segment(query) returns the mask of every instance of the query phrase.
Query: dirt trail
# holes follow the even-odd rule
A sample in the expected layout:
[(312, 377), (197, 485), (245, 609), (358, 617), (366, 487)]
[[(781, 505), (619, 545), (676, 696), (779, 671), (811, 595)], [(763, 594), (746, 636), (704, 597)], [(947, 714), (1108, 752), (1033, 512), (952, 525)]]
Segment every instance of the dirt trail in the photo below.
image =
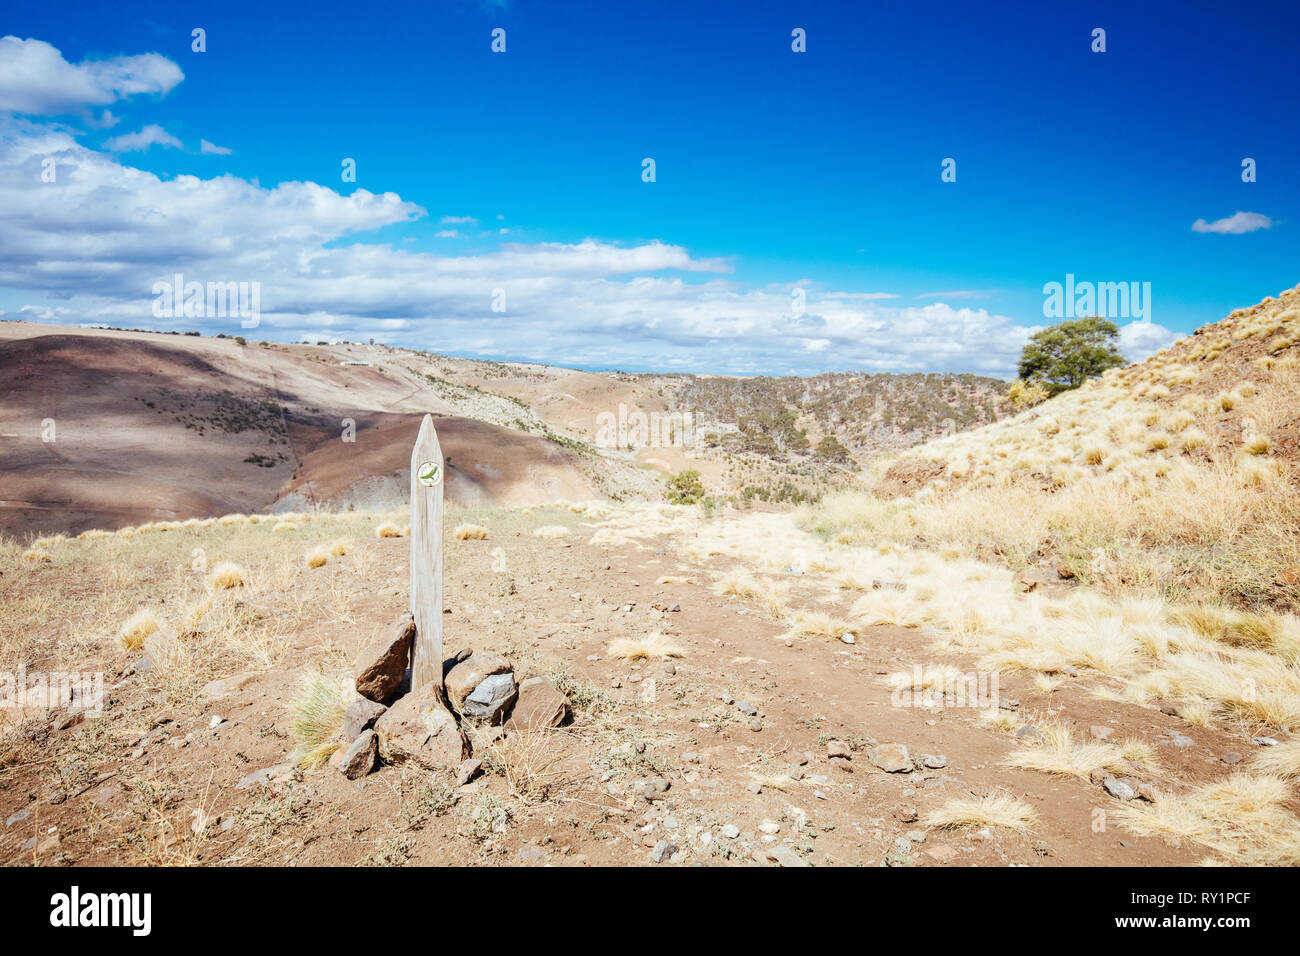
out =
[[(1113, 800), (1094, 784), (1001, 766), (1020, 741), (980, 720), (977, 708), (894, 707), (887, 675), (935, 660), (932, 635), (889, 625), (863, 629), (854, 643), (782, 637), (783, 629), (753, 602), (712, 593), (712, 570), (680, 558), (670, 534), (616, 545), (590, 544), (592, 521), (562, 509), (481, 512), (487, 541), (447, 541), (446, 650), (467, 646), (510, 654), (520, 672), (558, 676), (577, 706), (574, 723), (551, 736), (527, 762), (539, 785), (521, 794), (493, 772), (456, 791), (432, 775), (388, 767), (355, 784), (328, 768), (238, 789), (248, 773), (282, 764), (291, 748), (289, 705), (298, 675), (311, 668), (342, 674), (370, 634), (405, 607), (406, 539), (359, 541), (348, 555), (300, 576), (274, 613), (298, 616), (282, 662), (220, 699), (163, 702), (146, 675), (116, 687), (106, 716), (52, 734), (35, 761), (0, 772), (1, 861), (11, 864), (115, 864), (146, 862), (345, 864), (649, 864), (660, 840), (678, 847), (677, 863), (752, 864), (780, 859), (785, 865), (1156, 865), (1197, 863), (1206, 851), (1133, 836), (1114, 823), (1097, 830)], [(1086, 733), (1093, 725), (1152, 743), (1168, 770), (1189, 780), (1204, 776), (1234, 741), (1227, 732), (1187, 726), (1150, 708), (1097, 699), (1077, 680), (1049, 695), (1005, 674), (999, 691), (1027, 724), (1049, 710)], [(915, 819), (953, 799), (1006, 791), (1038, 810), (1039, 822), (1024, 833), (1003, 829), (929, 830)], [(658, 631), (685, 651), (680, 659), (633, 664), (608, 657), (609, 640)], [(943, 755), (945, 768), (882, 773), (868, 759), (874, 743), (903, 743), (913, 756)], [(660, 800), (637, 796), (637, 781), (657, 778), (671, 784)], [(848, 765), (828, 762), (828, 743), (837, 739), (854, 748)], [(565, 538), (535, 538), (533, 529), (560, 523), (571, 529)], [(112, 677), (132, 659), (124, 653), (102, 662)], [(1162, 734), (1174, 728), (1195, 742), (1178, 749)], [(190, 825), (205, 813), (211, 825), (195, 836)], [(687, 576), (691, 582), (656, 584), (664, 575)], [(945, 661), (974, 671), (974, 663), (950, 656)]]

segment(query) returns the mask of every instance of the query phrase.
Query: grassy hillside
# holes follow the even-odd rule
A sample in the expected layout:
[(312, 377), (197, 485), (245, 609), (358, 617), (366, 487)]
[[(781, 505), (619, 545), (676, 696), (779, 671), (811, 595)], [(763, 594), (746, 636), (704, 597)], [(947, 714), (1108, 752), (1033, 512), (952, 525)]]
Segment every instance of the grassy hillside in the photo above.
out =
[(997, 559), (1017, 569), (1035, 565), (1061, 569), (1083, 582), (1116, 593), (1154, 593), (1173, 601), (1222, 603), (1240, 608), (1295, 609), (1300, 598), (1300, 500), (1296, 459), (1300, 437), (1300, 292), (1292, 289), (1202, 328), (1148, 361), (1120, 369), (1018, 415), (979, 429), (930, 442), (878, 462), (864, 489), (831, 497), (809, 520), (825, 534), (851, 539), (918, 543), (949, 555)]

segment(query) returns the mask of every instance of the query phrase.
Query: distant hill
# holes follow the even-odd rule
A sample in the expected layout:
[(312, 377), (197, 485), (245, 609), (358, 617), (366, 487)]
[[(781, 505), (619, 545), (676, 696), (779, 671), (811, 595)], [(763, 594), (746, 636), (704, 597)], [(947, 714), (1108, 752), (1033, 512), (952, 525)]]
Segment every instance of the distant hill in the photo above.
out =
[(230, 338), (0, 322), (0, 534), (68, 532), (239, 512), (392, 507), (405, 500), (409, 448), (424, 412), (433, 413), (447, 458), (448, 500), (465, 505), (523, 505), (586, 499), (659, 499), (664, 474), (697, 467), (717, 501), (806, 501), (847, 484), (882, 450), (904, 448), (930, 437), (992, 420), (1006, 409), (1004, 383), (968, 375), (824, 375), (811, 378), (747, 378), (585, 372), (536, 364), (466, 360), (380, 345), (283, 345)]

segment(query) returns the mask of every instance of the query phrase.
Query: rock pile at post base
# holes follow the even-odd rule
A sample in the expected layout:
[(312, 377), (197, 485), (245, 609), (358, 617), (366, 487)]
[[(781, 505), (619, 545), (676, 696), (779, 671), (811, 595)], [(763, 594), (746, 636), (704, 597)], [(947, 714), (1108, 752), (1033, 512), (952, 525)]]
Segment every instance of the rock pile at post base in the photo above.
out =
[[(512, 662), (501, 655), (465, 649), (443, 663), (443, 683), (432, 683), (410, 690), (410, 668), (416, 632), (413, 616), (406, 612), (393, 621), (362, 651), (354, 672), (356, 696), (345, 710), (341, 744), (330, 763), (350, 779), (360, 779), (382, 764), (413, 763), (427, 770), (457, 770), (472, 754), (471, 740), (491, 741), (511, 732), (526, 732), (559, 726), (572, 715), (568, 699), (548, 681), (534, 676), (517, 685)], [(471, 737), (465, 729), (478, 731)]]

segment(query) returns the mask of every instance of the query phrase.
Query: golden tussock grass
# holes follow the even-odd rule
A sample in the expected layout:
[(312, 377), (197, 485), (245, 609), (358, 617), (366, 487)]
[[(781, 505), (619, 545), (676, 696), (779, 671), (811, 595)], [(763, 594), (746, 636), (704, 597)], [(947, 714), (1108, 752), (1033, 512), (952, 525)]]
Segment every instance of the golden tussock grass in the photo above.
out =
[(245, 585), (248, 579), (248, 572), (239, 565), (231, 562), (223, 562), (215, 567), (206, 580), (206, 585), (209, 590), (227, 590)]
[(341, 744), (340, 738), (345, 711), (353, 694), (344, 680), (328, 678), (317, 672), (310, 672), (301, 679), (296, 693), (290, 704), (290, 733), (296, 745), (290, 759), (302, 768), (314, 768), (325, 764)]
[(119, 645), (126, 650), (137, 650), (143, 647), (146, 639), (152, 634), (158, 631), (161, 625), (152, 609), (145, 608), (138, 611), (123, 623), (119, 631), (118, 637)]
[(656, 585), (691, 585), (695, 583), (694, 579), (688, 576), (673, 574), (661, 575), (656, 581)]
[(790, 588), (788, 583), (757, 577), (753, 573), (737, 567), (725, 572), (712, 586), (712, 591), (721, 596), (734, 596), (754, 600), (775, 616), (782, 616), (789, 600)]
[(660, 632), (656, 632), (641, 638), (617, 638), (610, 642), (607, 652), (610, 657), (632, 661), (648, 659), (680, 658), (686, 655), (685, 649)]
[(1070, 728), (1058, 722), (1050, 722), (1045, 725), (1038, 725), (1042, 736), (1035, 745), (1020, 748), (1009, 755), (1004, 761), (1005, 766), (1036, 771), (1054, 775), (1075, 777), (1086, 779), (1095, 771), (1102, 770), (1117, 774), (1134, 772), (1120, 748), (1113, 745), (1075, 742)]
[(995, 827), (1024, 831), (1034, 826), (1038, 819), (1037, 812), (1024, 802), (1005, 792), (993, 792), (972, 798), (958, 798), (926, 813), (921, 821), (924, 826), (934, 829), (953, 829)]
[(308, 553), (305, 560), (308, 568), (318, 568), (326, 565), (330, 556), (329, 549), (324, 546), (319, 546)]
[(488, 538), (488, 530), (481, 525), (464, 523), (457, 526), (453, 532), (455, 539), (459, 541), (478, 540), (483, 540)]
[(1159, 837), (1173, 843), (1188, 840), (1206, 847), (1221, 855), (1226, 862), (1239, 865), (1300, 865), (1300, 827), (1285, 807), (1295, 799), (1286, 781), (1278, 776), (1237, 772), (1221, 780), (1181, 793), (1159, 792), (1153, 804), (1128, 803), (1108, 811), (1122, 826), (1139, 836)]
[(1293, 781), (1300, 780), (1300, 740), (1293, 740), (1273, 746), (1262, 748), (1250, 763), (1250, 769), (1254, 772), (1271, 775)]
[(850, 623), (820, 612), (808, 610), (798, 610), (789, 615), (787, 622), (790, 636), (839, 639), (855, 630)]
[(376, 537), (381, 539), (388, 538), (399, 538), (403, 536), (403, 533), (399, 527), (392, 522), (383, 522), (375, 528), (374, 532)]
[(336, 540), (329, 547), (328, 552), (331, 557), (341, 557), (348, 554), (349, 548), (348, 544), (344, 541)]
[(534, 537), (549, 539), (557, 539), (565, 537), (569, 534), (569, 530), (566, 526), (560, 525), (547, 525), (536, 528), (533, 532)]

